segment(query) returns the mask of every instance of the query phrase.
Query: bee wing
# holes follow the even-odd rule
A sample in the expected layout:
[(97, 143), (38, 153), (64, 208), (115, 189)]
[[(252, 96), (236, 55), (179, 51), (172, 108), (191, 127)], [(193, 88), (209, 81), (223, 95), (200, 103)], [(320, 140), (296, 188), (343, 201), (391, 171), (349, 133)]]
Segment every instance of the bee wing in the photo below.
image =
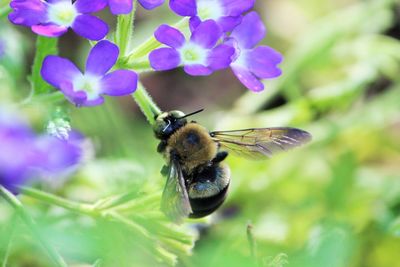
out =
[(311, 134), (305, 131), (296, 128), (282, 127), (278, 127), (274, 128), (258, 128), (227, 131), (216, 131), (209, 133), (222, 148), (234, 153), (234, 154), (252, 159), (263, 159), (271, 156), (277, 152), (284, 151), (301, 145), (311, 140)]
[(181, 223), (183, 219), (187, 217), (192, 211), (189, 200), (181, 167), (177, 161), (171, 161), (169, 168), (168, 176), (164, 190), (162, 195), (161, 210), (173, 221), (177, 223)]

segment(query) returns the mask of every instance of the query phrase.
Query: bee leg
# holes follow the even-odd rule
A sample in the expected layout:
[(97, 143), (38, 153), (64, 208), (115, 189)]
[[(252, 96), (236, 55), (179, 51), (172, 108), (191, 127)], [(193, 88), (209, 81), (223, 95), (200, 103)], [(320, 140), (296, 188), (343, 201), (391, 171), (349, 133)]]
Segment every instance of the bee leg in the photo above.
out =
[(228, 157), (228, 152), (224, 151), (220, 151), (222, 152), (218, 152), (216, 156), (212, 161), (214, 164), (217, 163), (221, 162), (226, 159), (227, 155)]
[(161, 153), (164, 152), (167, 146), (167, 142), (164, 140), (163, 140), (158, 144), (157, 148), (157, 152)]
[(163, 165), (162, 170), (161, 168), (160, 172), (162, 176), (167, 176), (169, 172), (169, 167), (167, 165)]

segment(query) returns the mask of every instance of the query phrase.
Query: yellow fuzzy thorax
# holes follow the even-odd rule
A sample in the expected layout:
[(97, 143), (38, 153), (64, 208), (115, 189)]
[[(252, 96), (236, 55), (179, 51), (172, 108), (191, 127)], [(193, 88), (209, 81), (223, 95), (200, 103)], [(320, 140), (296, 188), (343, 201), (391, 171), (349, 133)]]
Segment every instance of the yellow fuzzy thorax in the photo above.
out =
[(213, 159), (216, 155), (218, 150), (217, 145), (213, 140), (209, 134), (208, 130), (202, 126), (196, 123), (189, 123), (184, 126), (178, 130), (168, 139), (167, 154), (170, 155), (171, 151), (174, 151), (179, 157), (184, 170), (189, 172), (196, 167), (207, 163)]

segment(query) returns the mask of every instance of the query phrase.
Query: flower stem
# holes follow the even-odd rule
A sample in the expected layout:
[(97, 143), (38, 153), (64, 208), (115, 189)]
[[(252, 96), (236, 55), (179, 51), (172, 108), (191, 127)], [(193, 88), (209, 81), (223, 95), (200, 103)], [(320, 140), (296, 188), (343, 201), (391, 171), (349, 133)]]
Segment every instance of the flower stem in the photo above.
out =
[(24, 223), (29, 227), (33, 234), (35, 238), (39, 241), (50, 257), (57, 266), (63, 267), (67, 267), (67, 265), (63, 259), (57, 251), (43, 238), (34, 221), (25, 209), (21, 202), (10, 192), (2, 186), (0, 186), (0, 195), (12, 206), (19, 216)]
[(136, 10), (136, 1), (133, 1), (133, 6), (132, 10), (129, 14), (123, 15), (119, 15), (117, 19), (117, 24), (116, 28), (115, 39), (114, 39), (117, 46), (119, 47), (120, 51), (120, 57), (124, 57), (129, 46), (132, 37), (134, 26), (134, 22)]
[(87, 204), (83, 204), (75, 202), (59, 197), (55, 195), (31, 188), (23, 187), (21, 187), (21, 192), (25, 195), (41, 201), (46, 203), (50, 203), (69, 210), (72, 211), (84, 214), (92, 214), (93, 212), (91, 205)]
[(137, 90), (132, 94), (132, 95), (134, 99), (150, 124), (153, 125), (155, 121), (155, 117), (162, 113), (160, 109), (155, 103), (142, 84), (139, 81)]
[[(133, 50), (132, 50), (130, 54), (123, 59), (123, 62), (124, 66), (128, 67), (133, 64), (134, 64), (136, 60), (140, 58), (145, 56), (153, 50), (161, 46), (162, 44), (157, 41), (154, 36), (152, 36), (149, 38), (140, 45)], [(187, 18), (183, 18), (183, 19), (174, 24), (173, 27), (182, 30), (188, 27)]]

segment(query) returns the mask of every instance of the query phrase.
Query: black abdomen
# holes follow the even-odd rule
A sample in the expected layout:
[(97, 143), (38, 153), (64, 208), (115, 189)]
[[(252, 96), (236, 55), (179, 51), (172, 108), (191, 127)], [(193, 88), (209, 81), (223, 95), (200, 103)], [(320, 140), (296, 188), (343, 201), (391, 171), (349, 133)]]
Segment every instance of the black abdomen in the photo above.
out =
[(229, 185), (228, 185), (221, 191), (217, 195), (210, 197), (197, 199), (189, 198), (191, 206), (193, 212), (188, 216), (191, 218), (199, 218), (204, 217), (212, 213), (222, 205), (226, 197)]
[(193, 174), (190, 184), (187, 185), (187, 189), (190, 203), (193, 213), (188, 217), (195, 218), (200, 218), (209, 215), (222, 205), (226, 197), (230, 181), (230, 172), (229, 168), (226, 164), (218, 163), (213, 164), (213, 165)]

